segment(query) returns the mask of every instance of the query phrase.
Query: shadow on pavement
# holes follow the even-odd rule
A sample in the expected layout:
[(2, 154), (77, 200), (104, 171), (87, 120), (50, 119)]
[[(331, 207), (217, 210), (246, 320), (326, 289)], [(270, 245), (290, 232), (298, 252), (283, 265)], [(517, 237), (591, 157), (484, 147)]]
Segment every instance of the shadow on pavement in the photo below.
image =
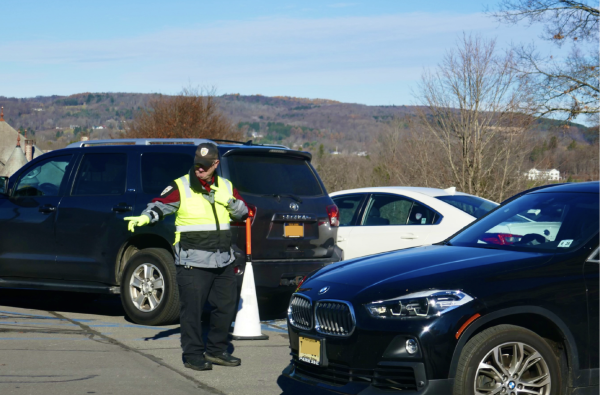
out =
[(124, 312), (119, 295), (108, 295), (55, 291), (24, 290), (22, 289), (0, 289), (0, 306), (7, 306), (21, 308), (38, 310), (88, 314), (111, 316), (124, 316)]
[[(120, 295), (111, 295), (58, 291), (49, 291), (18, 289), (10, 289), (0, 288), (0, 307), (5, 306), (46, 311), (51, 311), (109, 316), (112, 317), (121, 316), (125, 317), (126, 321), (133, 323), (126, 315), (121, 303)], [(271, 302), (259, 303), (259, 312), (261, 320), (273, 320), (286, 318), (286, 311), (282, 310), (280, 306), (276, 305)], [(211, 309), (208, 304), (202, 319), (208, 321)]]
[(338, 393), (334, 392), (328, 391), (324, 389), (299, 382), (282, 375), (278, 377), (277, 383), (282, 391), (280, 395), (303, 395), (307, 394), (316, 395), (332, 395)]

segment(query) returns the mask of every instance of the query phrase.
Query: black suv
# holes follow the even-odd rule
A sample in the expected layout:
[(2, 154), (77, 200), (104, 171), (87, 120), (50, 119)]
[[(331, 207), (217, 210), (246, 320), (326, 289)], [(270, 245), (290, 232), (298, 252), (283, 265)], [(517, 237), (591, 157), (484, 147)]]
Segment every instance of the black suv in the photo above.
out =
[(283, 374), (303, 382), (350, 394), (387, 394), (398, 390), (401, 394), (476, 395), (521, 395), (598, 394), (599, 374), (599, 182), (555, 186), (533, 190), (507, 202), (440, 244), (396, 251), (337, 263), (322, 269), (307, 279), (292, 297), (288, 312), (292, 362)]
[[(120, 293), (125, 310), (133, 322), (150, 325), (173, 322), (178, 316), (178, 298), (173, 261), (174, 215), (154, 225), (139, 228), (133, 233), (127, 231), (125, 216), (139, 215), (146, 205), (174, 180), (188, 172), (193, 163), (194, 152), (199, 143), (213, 141), (197, 139), (138, 139), (81, 142), (43, 155), (27, 164), (9, 179), (0, 198), (0, 286), (100, 293)], [(255, 278), (258, 295), (279, 297), (279, 293), (290, 295), (305, 274), (342, 259), (342, 252), (335, 244), (339, 217), (337, 210), (311, 163), (311, 154), (277, 146), (262, 146), (243, 143), (216, 141), (221, 159), (217, 174), (230, 180), (247, 203), (255, 208), (252, 237)], [(244, 269), (245, 223), (232, 223), (233, 237), (239, 247), (235, 267), (240, 286)]]

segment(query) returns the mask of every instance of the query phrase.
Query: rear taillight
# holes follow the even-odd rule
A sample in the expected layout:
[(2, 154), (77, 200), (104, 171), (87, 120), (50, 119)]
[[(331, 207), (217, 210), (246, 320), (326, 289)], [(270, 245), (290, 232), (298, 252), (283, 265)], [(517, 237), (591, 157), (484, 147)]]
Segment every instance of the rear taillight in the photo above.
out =
[(522, 237), (521, 235), (508, 234), (502, 233), (498, 233), (496, 234), (492, 233), (487, 235), (481, 239), (481, 240), (487, 243), (499, 245), (511, 245), (516, 242), (520, 241)]
[(237, 275), (243, 275), (244, 273), (244, 271), (242, 267), (240, 266), (235, 266), (234, 269), (234, 274)]
[(330, 224), (333, 228), (339, 226), (339, 211), (337, 206), (335, 205), (330, 205), (326, 207), (326, 208), (329, 219)]
[[(248, 217), (251, 218), (252, 225), (256, 216), (257, 210), (256, 206), (250, 205), (251, 204), (246, 204), (246, 205), (248, 209)], [(241, 222), (237, 221), (239, 222), (232, 222), (231, 221), (230, 226), (245, 226), (245, 222)]]

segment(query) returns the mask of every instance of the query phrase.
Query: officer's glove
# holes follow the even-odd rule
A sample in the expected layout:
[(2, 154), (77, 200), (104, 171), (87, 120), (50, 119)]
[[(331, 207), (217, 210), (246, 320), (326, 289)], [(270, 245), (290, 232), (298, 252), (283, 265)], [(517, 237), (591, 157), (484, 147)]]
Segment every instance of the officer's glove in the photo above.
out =
[(128, 230), (132, 232), (134, 232), (136, 226), (142, 226), (146, 225), (150, 223), (150, 218), (145, 215), (141, 215), (139, 216), (125, 217), (124, 219), (125, 221), (129, 221), (128, 226)]
[[(226, 187), (218, 187), (214, 185), (212, 185), (210, 189), (215, 191), (214, 197), (215, 201), (215, 202), (227, 207), (234, 198), (233, 195), (231, 195)], [(225, 190), (228, 192), (224, 193), (216, 193), (221, 191)]]

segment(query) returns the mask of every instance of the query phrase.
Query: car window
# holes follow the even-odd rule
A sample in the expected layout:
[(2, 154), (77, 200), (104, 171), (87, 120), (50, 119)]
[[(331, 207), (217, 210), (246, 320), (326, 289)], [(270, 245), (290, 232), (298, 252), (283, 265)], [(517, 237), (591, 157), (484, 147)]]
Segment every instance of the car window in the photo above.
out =
[(230, 180), (238, 191), (260, 195), (280, 195), (291, 194), (299, 196), (317, 196), (322, 195), (323, 191), (314, 172), (307, 161), (301, 158), (288, 157), (277, 155), (257, 155), (233, 155), (227, 157)]
[(499, 205), (497, 204), (475, 196), (454, 195), (452, 196), (438, 196), (436, 198), (457, 208), (466, 213), (478, 219)]
[(126, 180), (127, 157), (126, 154), (86, 154), (83, 158), (78, 170), (73, 189), (72, 195), (120, 195), (125, 192)]
[(407, 225), (430, 225), (435, 223), (437, 219), (437, 214), (432, 210), (428, 208), (420, 203), (415, 201), (411, 210), (408, 220)]
[(184, 154), (170, 153), (144, 153), (141, 158), (141, 165), (142, 187), (144, 193), (157, 195), (162, 192), (165, 188), (175, 180), (188, 173), (193, 163), (193, 156)]
[(359, 208), (360, 204), (364, 198), (364, 195), (347, 195), (331, 197), (338, 208), (340, 217), (340, 226), (347, 226), (356, 224), (356, 217), (358, 216)]
[(373, 195), (370, 200), (362, 224), (366, 226), (397, 225), (406, 225), (413, 203), (412, 201), (403, 197), (395, 195)]
[(575, 248), (581, 245), (591, 238), (598, 235), (599, 221), (599, 200), (597, 194), (555, 193), (536, 193), (520, 197), (502, 207), (465, 230), (449, 241), (451, 245), (469, 246), (487, 248), (513, 249), (542, 252), (560, 252)]
[(45, 161), (41, 162), (27, 170), (19, 179), (14, 189), (14, 196), (58, 196), (62, 182), (65, 178), (66, 171), (72, 157), (72, 155), (63, 155), (65, 156), (54, 157)]

